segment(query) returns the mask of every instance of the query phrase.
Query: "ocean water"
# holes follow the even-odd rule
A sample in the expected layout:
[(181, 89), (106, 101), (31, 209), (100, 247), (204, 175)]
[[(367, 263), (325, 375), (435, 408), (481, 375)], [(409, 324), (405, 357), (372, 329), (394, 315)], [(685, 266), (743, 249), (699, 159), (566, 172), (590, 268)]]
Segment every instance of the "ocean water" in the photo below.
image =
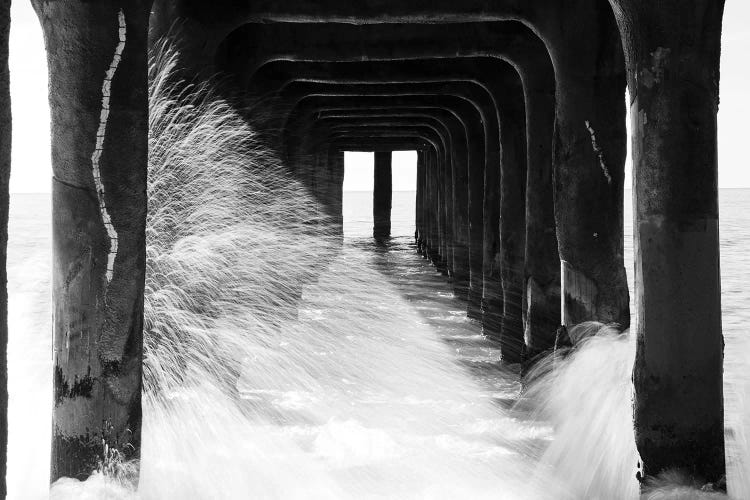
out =
[[(371, 193), (348, 192), (344, 194), (345, 250), (341, 262), (355, 258), (374, 271), (367, 279), (382, 280), (387, 294), (397, 294), (399, 301), (370, 304), (385, 317), (393, 314), (416, 322), (404, 325), (404, 334), (433, 335), (444, 348), (445, 361), (459, 367), (460, 372), (445, 371), (446, 392), (465, 390), (477, 400), (440, 400), (442, 387), (425, 388), (424, 398), (383, 399), (377, 393), (348, 393), (353, 410), (339, 409), (319, 426), (295, 421), (247, 435), (249, 439), (269, 440), (250, 453), (261, 472), (255, 477), (274, 486), (253, 490), (256, 498), (351, 498), (367, 496), (385, 498), (455, 498), (458, 493), (476, 498), (522, 498), (632, 498), (634, 472), (627, 469), (635, 461), (627, 433), (630, 348), (627, 338), (594, 344), (556, 378), (558, 397), (549, 397), (549, 387), (541, 386), (543, 404), (519, 401), (521, 386), (515, 373), (500, 366), (498, 348), (482, 336), (480, 326), (466, 319), (462, 304), (454, 299), (445, 278), (413, 250), (414, 192), (394, 192), (392, 224), (393, 242), (387, 249), (376, 248), (371, 242)], [(9, 498), (34, 499), (47, 497), (50, 421), (52, 403), (50, 278), (51, 256), (50, 195), (12, 195), (8, 265), (10, 339), (9, 344)], [(750, 269), (746, 256), (750, 235), (750, 190), (724, 190), (720, 191), (724, 327), (726, 352), (728, 422), (736, 435), (743, 426), (744, 401), (736, 388), (746, 381), (748, 351), (744, 331), (750, 317), (747, 286)], [(335, 304), (309, 298), (303, 321), (320, 322), (322, 316), (336, 314)], [(282, 407), (292, 416), (303, 411), (309, 403), (296, 391), (287, 391)], [(632, 211), (626, 202), (626, 259), (632, 263)], [(217, 490), (212, 498), (245, 498), (248, 491)], [(301, 473), (289, 475), (277, 470), (302, 465)], [(188, 467), (191, 457), (182, 457), (172, 468)], [(422, 354), (414, 350), (402, 362), (417, 361)], [(597, 375), (594, 387), (580, 384)], [(197, 461), (207, 476), (208, 461)], [(426, 416), (441, 413), (439, 424)], [(570, 405), (578, 397), (591, 403)], [(375, 419), (371, 415), (388, 415), (388, 419)], [(359, 289), (362, 302), (370, 297)], [(277, 472), (264, 468), (267, 460)], [(343, 387), (359, 386), (343, 380)]]

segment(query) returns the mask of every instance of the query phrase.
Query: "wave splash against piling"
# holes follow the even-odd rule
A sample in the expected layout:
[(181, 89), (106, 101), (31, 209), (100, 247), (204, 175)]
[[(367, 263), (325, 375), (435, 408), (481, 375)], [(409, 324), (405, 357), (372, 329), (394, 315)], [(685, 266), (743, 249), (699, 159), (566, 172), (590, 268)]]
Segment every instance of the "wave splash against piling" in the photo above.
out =
[[(631, 337), (601, 326), (566, 357), (550, 357), (537, 367), (526, 390), (512, 409), (496, 404), (461, 365), (449, 348), (372, 265), (370, 253), (341, 244), (340, 235), (308, 192), (293, 177), (231, 103), (215, 94), (210, 85), (174, 84), (175, 52), (165, 51), (154, 58), (151, 69), (149, 191), (145, 309), (144, 423), (138, 491), (133, 490), (132, 464), (117, 464), (83, 482), (65, 478), (53, 485), (51, 498), (499, 498), (519, 499), (638, 498), (629, 385), (635, 345)], [(716, 498), (712, 495), (672, 484), (647, 495), (647, 498)]]

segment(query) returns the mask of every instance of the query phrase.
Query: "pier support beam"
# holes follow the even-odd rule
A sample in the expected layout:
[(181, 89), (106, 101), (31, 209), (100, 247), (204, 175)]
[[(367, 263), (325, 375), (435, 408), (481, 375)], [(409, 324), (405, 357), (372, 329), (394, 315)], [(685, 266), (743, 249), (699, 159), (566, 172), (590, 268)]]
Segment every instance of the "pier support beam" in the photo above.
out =
[(374, 152), (374, 159), (373, 209), (373, 235), (376, 240), (381, 241), (389, 238), (391, 234), (392, 183), (392, 152)]
[(717, 171), (717, 123), (721, 25), (724, 1), (692, 0), (688, 9), (680, 0), (657, 2), (629, 0), (612, 0), (625, 46), (632, 103), (635, 215), (637, 352), (633, 375), (636, 443), (642, 460), (641, 478), (657, 475), (669, 469), (680, 469), (698, 483), (717, 483), (725, 474), (722, 373), (723, 367), (723, 341), (721, 321)]
[(148, 150), (147, 38), (151, 0), (104, 0), (88, 2), (33, 0), (43, 28), (48, 56), (53, 143), (52, 147), (53, 185), (54, 404), (51, 481), (64, 476), (86, 479), (102, 461), (105, 465), (117, 453), (127, 460), (140, 458), (143, 303), (145, 272), (146, 179)]
[(0, 498), (5, 498), (6, 494), (7, 447), (8, 437), (8, 400), (7, 345), (8, 341), (7, 274), (8, 212), (9, 208), (9, 181), (11, 166), (11, 108), (9, 86), (9, 73), (8, 64), (10, 21), (10, 0), (0, 0)]

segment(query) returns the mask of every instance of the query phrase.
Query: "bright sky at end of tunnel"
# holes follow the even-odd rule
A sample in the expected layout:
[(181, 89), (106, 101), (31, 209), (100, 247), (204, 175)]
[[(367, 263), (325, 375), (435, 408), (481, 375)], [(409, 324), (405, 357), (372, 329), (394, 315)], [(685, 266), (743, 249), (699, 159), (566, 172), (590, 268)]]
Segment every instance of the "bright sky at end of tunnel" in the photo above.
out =
[[(374, 178), (374, 154), (366, 152), (345, 152), (345, 171), (343, 191), (372, 191)], [(416, 191), (416, 169), (417, 155), (415, 151), (393, 151), (392, 156), (392, 185), (393, 191)]]
[[(51, 188), (51, 171), (46, 59), (40, 25), (28, 0), (12, 1), (10, 44), (10, 67), (13, 120), (13, 146), (10, 191), (16, 193), (49, 192)], [(724, 18), (721, 78), (721, 101), (719, 113), (719, 185), (723, 188), (750, 188), (750, 167), (745, 149), (747, 120), (750, 115), (750, 69), (747, 63), (747, 56), (750, 52), (750, 0), (726, 0)], [(347, 165), (345, 190), (370, 190), (372, 186), (372, 160), (368, 160), (366, 152), (351, 157)], [(401, 178), (394, 157), (394, 190), (413, 190), (417, 179), (410, 179), (411, 187)], [(626, 187), (630, 186), (630, 165), (627, 169)]]

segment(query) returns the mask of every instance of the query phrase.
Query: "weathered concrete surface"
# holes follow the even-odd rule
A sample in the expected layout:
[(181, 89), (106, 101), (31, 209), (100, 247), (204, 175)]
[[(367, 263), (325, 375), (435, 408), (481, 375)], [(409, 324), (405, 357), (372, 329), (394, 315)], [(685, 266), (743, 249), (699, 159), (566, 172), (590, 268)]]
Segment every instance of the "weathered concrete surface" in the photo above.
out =
[(374, 152), (374, 159), (373, 207), (373, 236), (378, 242), (390, 238), (391, 232), (392, 186), (392, 152)]
[[(625, 79), (622, 49), (611, 9), (605, 1), (576, 0), (559, 11), (558, 16), (540, 16), (536, 21), (549, 50), (555, 70), (556, 84), (556, 116), (554, 146), (555, 213), (560, 258), (564, 262), (561, 279), (563, 302), (563, 323), (568, 326), (591, 320), (607, 323), (618, 323), (623, 330), (630, 325), (629, 299), (623, 256), (623, 188), (626, 142), (624, 93)], [(589, 287), (575, 288), (579, 283), (587, 283)]]
[(48, 54), (52, 127), (53, 196), (54, 391), (52, 462), (51, 480), (64, 476), (87, 478), (100, 461), (112, 459), (115, 450), (128, 460), (140, 456), (143, 295), (145, 268), (146, 175), (148, 150), (147, 34), (150, 0), (82, 2), (33, 0), (42, 25)]
[(0, 0), (0, 498), (5, 498), (7, 489), (6, 484), (8, 429), (8, 390), (7, 353), (8, 331), (7, 258), (8, 228), (9, 190), (9, 182), (11, 166), (11, 105), (10, 100), (8, 59), (9, 49), (10, 13), (10, 0)]
[(719, 69), (723, 0), (694, 0), (688, 8), (678, 0), (658, 2), (616, 0), (612, 2), (623, 34), (632, 102), (635, 216), (637, 351), (633, 375), (635, 394), (634, 408), (636, 441), (642, 461), (641, 478), (657, 475), (668, 469), (680, 469), (698, 483), (718, 483), (725, 474), (722, 374), (723, 366), (723, 341), (721, 319), (717, 171), (717, 134), (716, 121), (719, 99)]
[(417, 246), (417, 252), (423, 254), (425, 234), (425, 208), (424, 204), (425, 160), (423, 151), (417, 151), (417, 159), (416, 174), (417, 172), (416, 187), (415, 214), (415, 242)]

